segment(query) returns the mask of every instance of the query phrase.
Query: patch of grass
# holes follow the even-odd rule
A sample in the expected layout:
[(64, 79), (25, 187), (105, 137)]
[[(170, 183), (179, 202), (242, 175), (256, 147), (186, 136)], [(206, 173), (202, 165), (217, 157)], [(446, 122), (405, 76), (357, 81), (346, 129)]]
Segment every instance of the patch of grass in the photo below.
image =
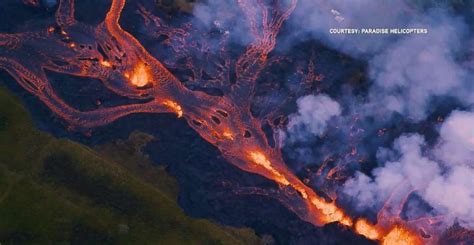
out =
[(7, 118), (5, 116), (1, 115), (0, 116), (0, 131), (4, 130), (6, 127), (8, 123)]
[(114, 142), (93, 149), (68, 140), (57, 139), (48, 134), (35, 129), (26, 111), (18, 100), (1, 87), (0, 90), (0, 243), (5, 244), (31, 243), (100, 244), (259, 244), (260, 240), (251, 229), (240, 229), (222, 226), (206, 220), (191, 218), (185, 215), (176, 202), (177, 185), (174, 179), (166, 174), (163, 168), (152, 166), (147, 157), (141, 153), (141, 148), (151, 139), (147, 135), (136, 132), (127, 140)]
[(141, 203), (133, 194), (120, 189), (115, 186), (111, 177), (107, 175), (95, 176), (90, 176), (84, 173), (85, 172), (79, 168), (80, 164), (77, 160), (72, 158), (67, 152), (56, 152), (46, 157), (43, 161), (43, 168), (42, 177), (47, 181), (56, 183), (65, 187), (69, 190), (83, 196), (87, 196), (95, 205), (102, 206), (113, 209), (117, 212), (128, 215), (134, 215), (143, 210)]
[(153, 136), (137, 131), (131, 133), (127, 140), (119, 140), (101, 145), (95, 147), (95, 150), (102, 156), (109, 160), (119, 164), (131, 172), (139, 176), (144, 180), (152, 185), (161, 191), (171, 199), (176, 200), (178, 193), (178, 188), (176, 180), (167, 174), (164, 166), (160, 165), (156, 166), (149, 160), (148, 156), (143, 154), (142, 150), (150, 141), (155, 140)]

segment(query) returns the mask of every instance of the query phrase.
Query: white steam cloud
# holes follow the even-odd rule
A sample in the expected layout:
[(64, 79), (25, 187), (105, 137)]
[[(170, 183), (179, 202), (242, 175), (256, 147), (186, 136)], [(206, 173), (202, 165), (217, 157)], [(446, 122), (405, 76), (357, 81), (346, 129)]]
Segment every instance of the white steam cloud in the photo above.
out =
[[(442, 98), (454, 99), (466, 109), (471, 109), (474, 102), (474, 87), (471, 80), (472, 68), (461, 57), (472, 44), (472, 38), (463, 19), (446, 10), (418, 8), (413, 2), (401, 0), (387, 1), (362, 0), (358, 1), (336, 0), (332, 1), (312, 0), (301, 0), (297, 9), (290, 23), (298, 32), (295, 38), (309, 37), (323, 42), (328, 46), (353, 57), (367, 61), (371, 85), (368, 95), (368, 99), (363, 102), (346, 103), (340, 106), (351, 110), (347, 115), (336, 114), (331, 115), (349, 118), (355, 114), (363, 119), (368, 118), (376, 118), (381, 121), (389, 121), (394, 113), (403, 116), (404, 120), (415, 123), (423, 121), (436, 110), (432, 100)], [(429, 147), (421, 134), (406, 134), (397, 138), (390, 149), (380, 147), (377, 154), (377, 162), (382, 166), (373, 170), (370, 177), (359, 171), (344, 184), (343, 192), (353, 198), (358, 210), (378, 210), (392, 193), (403, 196), (415, 190), (417, 195), (432, 208), (431, 213), (445, 215), (445, 220), (449, 225), (456, 221), (467, 228), (474, 229), (474, 112), (453, 111), (438, 131), (440, 135), (434, 147)], [(314, 116), (303, 119), (299, 116), (290, 118), (287, 138), (294, 140), (318, 136), (324, 131), (327, 124), (318, 121), (327, 122), (327, 114), (322, 115), (307, 113)], [(330, 28), (428, 28), (428, 35), (349, 35), (328, 33)], [(305, 130), (294, 130), (294, 125), (315, 125), (315, 129), (305, 126)], [(406, 213), (429, 212), (418, 208), (417, 212), (409, 209)], [(319, 152), (316, 148), (308, 152)]]
[(370, 62), (370, 76), (376, 82), (371, 90), (372, 106), (380, 106), (380, 102), (386, 105), (386, 109), (406, 115), (416, 122), (425, 119), (430, 99), (436, 96), (454, 96), (465, 102), (463, 89), (467, 87), (466, 77), (467, 73), (455, 60), (454, 54), (460, 50), (460, 30), (456, 28), (457, 23), (446, 21), (429, 29), (429, 34), (425, 36), (418, 35), (402, 39), (389, 46), (385, 51), (375, 56)]
[(373, 170), (373, 179), (359, 172), (351, 179), (344, 184), (344, 193), (353, 197), (356, 201), (358, 210), (364, 210), (370, 208), (379, 208), (392, 192), (406, 194), (413, 190), (434, 209), (436, 215), (445, 215), (445, 221), (451, 224), (455, 221), (468, 228), (474, 228), (474, 172), (472, 168), (474, 156), (474, 142), (472, 137), (474, 133), (474, 113), (457, 111), (452, 113), (440, 129), (440, 138), (435, 148), (424, 150), (426, 146), (423, 136), (416, 134), (402, 136), (395, 141), (392, 150), (381, 148), (379, 152), (379, 161), (399, 156), (396, 160), (387, 160), (383, 166)]
[(330, 119), (341, 114), (341, 109), (339, 104), (326, 95), (308, 95), (298, 99), (297, 102), (298, 109), (297, 113), (290, 115), (288, 126), (287, 125), (288, 136), (290, 140), (303, 140), (308, 137), (308, 134), (314, 136), (321, 136), (327, 128), (327, 124)]
[(446, 164), (457, 165), (467, 165), (474, 168), (474, 114), (469, 112), (454, 111), (448, 119), (444, 123), (440, 131), (441, 140), (439, 145), (435, 152), (436, 156)]
[[(466, 61), (466, 52), (472, 52), (474, 40), (464, 19), (446, 10), (420, 8), (415, 1), (405, 0), (380, 1), (374, 0), (335, 0), (331, 1), (315, 0), (299, 0), (298, 6), (287, 23), (291, 31), (279, 39), (279, 48), (283, 50), (306, 38), (316, 39), (330, 47), (355, 58), (367, 61), (370, 86), (365, 102), (352, 100), (352, 95), (338, 100), (351, 102), (340, 104), (326, 95), (308, 95), (297, 99), (297, 112), (289, 116), (287, 128), (281, 134), (283, 143), (299, 143), (293, 153), (306, 164), (316, 159), (317, 154), (334, 150), (334, 145), (319, 144), (318, 148), (312, 147), (310, 138), (321, 143), (321, 136), (326, 132), (330, 121), (349, 122), (355, 116), (363, 123), (365, 119), (374, 118), (380, 122), (372, 123), (367, 120), (367, 127), (372, 127), (370, 131), (377, 131), (377, 127), (393, 119), (392, 115), (397, 114), (410, 123), (422, 122), (436, 110), (433, 100), (440, 98), (455, 99), (464, 110), (473, 110), (474, 88), (471, 81), (473, 65), (472, 61)], [(390, 149), (381, 147), (377, 151), (377, 161), (380, 167), (374, 169), (371, 176), (358, 172), (343, 185), (343, 192), (353, 198), (359, 210), (377, 210), (394, 191), (402, 195), (414, 190), (421, 199), (434, 209), (429, 212), (445, 215), (447, 223), (452, 223), (456, 220), (465, 227), (474, 229), (474, 113), (466, 111), (453, 111), (439, 129), (439, 137), (434, 146), (429, 146), (421, 134), (406, 134), (397, 138)], [(211, 0), (204, 4), (198, 4), (194, 11), (195, 17), (209, 29), (216, 28), (228, 33), (231, 40), (244, 45), (252, 40), (245, 21), (240, 21), (242, 12), (233, 0)], [(427, 28), (429, 33), (422, 35), (355, 35), (329, 34), (330, 28)], [(341, 134), (350, 132), (349, 125), (340, 125)], [(406, 213), (427, 212), (421, 209), (416, 212), (414, 208)]]
[[(370, 79), (374, 81), (367, 104), (362, 105), (368, 114), (378, 113), (385, 117), (394, 112), (405, 116), (414, 121), (420, 121), (425, 119), (429, 111), (430, 100), (439, 96), (448, 96), (456, 98), (467, 106), (471, 106), (474, 101), (472, 96), (473, 88), (468, 78), (469, 73), (463, 63), (457, 60), (468, 33), (468, 29), (462, 18), (452, 16), (447, 11), (435, 10), (428, 11), (417, 8), (403, 0), (385, 1), (374, 1), (370, 0), (352, 1), (341, 0), (327, 1), (301, 0), (295, 13), (296, 17), (291, 19), (291, 23), (299, 33), (296, 37), (308, 36), (324, 42), (329, 46), (354, 57), (363, 59), (368, 61)], [(330, 28), (428, 28), (428, 34), (420, 35), (371, 35), (329, 34)]]

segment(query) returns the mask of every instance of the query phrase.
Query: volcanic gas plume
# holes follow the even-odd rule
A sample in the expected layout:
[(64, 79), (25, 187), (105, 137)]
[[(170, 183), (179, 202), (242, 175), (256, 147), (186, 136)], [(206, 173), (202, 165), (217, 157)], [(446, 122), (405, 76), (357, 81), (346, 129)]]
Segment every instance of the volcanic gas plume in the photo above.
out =
[[(380, 184), (390, 177), (389, 164), (379, 168), (374, 180), (359, 172), (350, 179), (342, 173), (350, 166), (329, 157), (320, 166), (319, 173), (331, 181), (346, 181), (343, 191), (315, 189), (299, 177), (285, 163), (281, 149), (310, 135), (324, 139), (332, 118), (345, 116), (346, 110), (329, 96), (321, 94), (312, 84), (324, 80), (324, 76), (315, 72), (318, 54), (313, 52), (312, 59), (295, 73), (301, 78), (291, 98), (304, 96), (296, 101), (298, 111), (288, 116), (283, 114), (283, 106), (288, 98), (270, 102), (257, 91), (257, 85), (265, 75), (264, 70), (276, 64), (284, 63), (286, 58), (271, 55), (277, 47), (277, 39), (286, 21), (291, 17), (298, 5), (298, 0), (267, 1), (263, 0), (236, 0), (234, 4), (241, 12), (240, 21), (249, 29), (240, 40), (245, 47), (233, 60), (233, 54), (223, 46), (230, 34), (224, 29), (216, 29), (222, 40), (209, 38), (208, 42), (188, 42), (193, 34), (193, 22), (174, 28), (139, 3), (136, 11), (142, 19), (149, 38), (164, 38), (175, 53), (165, 64), (153, 55), (132, 35), (120, 26), (121, 13), (126, 5), (126, 0), (113, 0), (104, 20), (96, 26), (80, 22), (75, 17), (74, 0), (61, 0), (56, 13), (56, 22), (37, 31), (17, 33), (0, 34), (0, 67), (7, 71), (24, 89), (36, 96), (59, 117), (71, 125), (70, 129), (81, 130), (106, 125), (132, 113), (173, 113), (182, 118), (204, 139), (218, 148), (227, 161), (244, 171), (260, 175), (277, 183), (288, 197), (279, 199), (300, 218), (316, 226), (336, 222), (367, 238), (385, 244), (435, 244), (440, 238), (440, 234), (448, 228), (444, 215), (428, 215), (412, 218), (402, 214), (414, 192), (422, 190), (424, 199), (438, 200), (434, 187), (453, 183), (456, 172), (443, 177), (441, 167), (425, 173), (441, 176), (429, 186), (416, 181), (429, 176), (413, 173), (422, 169), (428, 170), (434, 164), (419, 150), (425, 143), (421, 135), (403, 136), (394, 143), (392, 153), (403, 156), (398, 159), (385, 157), (396, 168), (402, 169), (400, 178), (409, 180)], [(47, 71), (100, 80), (110, 91), (139, 102), (87, 111), (76, 110), (62, 99), (48, 80)], [(358, 193), (376, 195), (380, 190), (385, 194), (376, 196), (382, 203), (375, 218), (363, 217), (365, 213), (346, 212), (351, 206), (339, 204), (338, 195)], [(467, 122), (453, 118), (460, 113), (453, 115), (441, 132), (443, 139), (437, 152), (453, 150), (459, 142), (450, 137), (457, 127), (453, 124), (467, 126)], [(362, 104), (361, 108), (370, 108), (380, 95), (396, 88), (378, 83), (369, 93), (374, 98), (370, 103)], [(218, 66), (210, 68), (194, 58), (199, 50), (202, 56), (217, 54)], [(352, 113), (344, 119), (351, 128), (350, 136), (357, 136), (357, 114)], [(191, 71), (193, 79), (182, 81), (169, 70), (179, 71), (182, 66)], [(255, 113), (253, 106), (255, 101), (275, 105)], [(348, 152), (334, 157), (340, 159), (358, 155), (357, 147), (352, 147)], [(420, 118), (426, 115), (413, 114), (412, 108), (399, 105), (398, 110)], [(468, 136), (462, 145), (471, 152), (474, 138)], [(381, 68), (373, 71), (375, 77), (390, 76)], [(328, 5), (321, 3), (319, 12), (334, 13)], [(206, 5), (196, 7), (196, 16), (206, 11)], [(372, 200), (373, 196), (365, 198), (362, 194), (355, 199), (362, 202)], [(432, 94), (442, 94), (443, 87), (429, 90)], [(417, 168), (408, 168), (414, 160), (420, 162)], [(218, 27), (229, 23), (214, 21), (212, 25)], [(461, 211), (447, 215), (473, 215)], [(379, 60), (385, 59), (390, 54), (379, 54)], [(387, 129), (381, 127), (377, 134), (384, 134)], [(440, 203), (440, 210), (450, 203)], [(447, 54), (432, 52), (436, 57)], [(402, 49), (406, 46), (394, 46), (393, 49)], [(353, 204), (361, 207), (369, 203)], [(427, 106), (425, 102), (420, 102), (420, 107)], [(454, 159), (461, 161), (470, 156)], [(446, 79), (459, 79), (453, 75)], [(273, 90), (272, 85), (268, 85), (267, 90)], [(410, 93), (409, 98), (419, 98)], [(34, 5), (37, 1), (26, 1)], [(453, 221), (458, 216), (450, 216)], [(342, 18), (340, 12), (336, 17)]]

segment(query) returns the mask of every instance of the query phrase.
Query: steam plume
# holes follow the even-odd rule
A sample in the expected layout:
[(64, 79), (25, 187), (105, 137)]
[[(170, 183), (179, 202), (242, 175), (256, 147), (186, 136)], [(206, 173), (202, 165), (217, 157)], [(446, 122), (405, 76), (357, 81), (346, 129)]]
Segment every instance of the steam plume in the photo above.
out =
[[(395, 139), (390, 145), (364, 145), (360, 147), (371, 147), (378, 149), (376, 159), (378, 167), (368, 173), (358, 172), (343, 185), (342, 192), (351, 197), (356, 208), (360, 212), (379, 210), (390, 195), (396, 192), (401, 196), (413, 192), (431, 208), (415, 208), (411, 203), (405, 212), (414, 215), (444, 215), (444, 220), (448, 225), (457, 220), (460, 224), (468, 228), (474, 228), (474, 128), (474, 113), (469, 111), (474, 101), (472, 95), (473, 87), (469, 78), (473, 75), (465, 57), (465, 47), (471, 45), (472, 37), (469, 32), (469, 27), (464, 21), (463, 17), (450, 10), (449, 6), (443, 6), (444, 11), (437, 7), (425, 8), (407, 1), (334, 1), (330, 2), (302, 0), (291, 23), (297, 31), (293, 38), (306, 38), (319, 40), (327, 45), (355, 58), (367, 61), (368, 65), (370, 87), (365, 101), (353, 100), (349, 103), (341, 104), (338, 113), (330, 114), (344, 121), (356, 115), (361, 116), (361, 121), (366, 127), (365, 137), (377, 137), (369, 134), (377, 130), (373, 125), (395, 125), (398, 121), (392, 121), (394, 114), (406, 122), (414, 123), (423, 123), (438, 110), (433, 101), (442, 98), (453, 101), (468, 111), (454, 110), (438, 130), (439, 135), (434, 144), (428, 144), (423, 133), (405, 133)], [(287, 142), (312, 138), (316, 139), (326, 128), (324, 115), (319, 115), (320, 109), (316, 106), (305, 110), (305, 115), (315, 115), (312, 119), (317, 126), (315, 130), (295, 130), (295, 125), (308, 125), (301, 116), (291, 116), (287, 129)], [(330, 28), (428, 28), (428, 35), (336, 35), (328, 33)], [(307, 154), (320, 153), (320, 145), (300, 144), (297, 150), (306, 148), (303, 161), (317, 158)], [(297, 115), (301, 114), (301, 100), (299, 100)], [(381, 123), (368, 123), (373, 117)], [(350, 132), (342, 125), (341, 132)]]

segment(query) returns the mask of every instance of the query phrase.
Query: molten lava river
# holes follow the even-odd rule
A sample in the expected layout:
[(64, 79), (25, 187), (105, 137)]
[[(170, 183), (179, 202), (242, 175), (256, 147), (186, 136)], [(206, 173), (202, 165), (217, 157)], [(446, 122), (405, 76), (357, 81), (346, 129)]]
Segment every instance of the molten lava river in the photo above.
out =
[[(243, 32), (249, 39), (232, 47), (228, 31), (219, 29), (220, 22), (214, 21), (215, 29), (205, 34), (195, 30), (194, 21), (172, 24), (153, 10), (143, 1), (112, 0), (103, 20), (96, 25), (80, 21), (73, 0), (60, 0), (55, 15), (55, 22), (31, 31), (0, 34), (0, 66), (27, 91), (35, 96), (56, 115), (69, 125), (69, 130), (83, 132), (92, 128), (105, 126), (120, 118), (137, 113), (172, 113), (183, 120), (205, 140), (216, 147), (228, 163), (244, 171), (261, 176), (276, 183), (286, 198), (277, 198), (301, 219), (318, 227), (331, 223), (338, 223), (340, 228), (350, 230), (359, 235), (382, 244), (437, 244), (446, 227), (438, 225), (440, 216), (429, 216), (409, 219), (401, 215), (411, 191), (402, 197), (397, 194), (388, 195), (384, 205), (373, 215), (369, 217), (354, 211), (351, 206), (339, 201), (335, 185), (324, 185), (319, 189), (298, 175), (288, 164), (283, 152), (284, 131), (288, 124), (288, 112), (298, 97), (331, 89), (330, 85), (318, 86), (330, 82), (325, 79), (326, 74), (316, 74), (315, 68), (319, 62), (324, 62), (317, 51), (309, 51), (310, 62), (298, 62), (297, 58), (277, 54), (277, 44), (286, 24), (298, 6), (298, 0), (235, 0), (234, 5), (239, 7), (239, 20), (248, 28)], [(77, 110), (61, 96), (49, 80), (48, 73), (54, 73), (98, 80), (110, 91), (134, 102), (113, 106), (99, 106), (93, 110)], [(299, 79), (298, 89), (293, 93), (272, 101), (261, 94), (278, 93), (278, 79), (288, 81), (289, 77), (278, 77), (278, 68), (269, 69), (282, 64), (293, 64), (298, 67), (294, 73)], [(334, 157), (321, 164), (320, 170), (330, 168), (325, 172), (327, 180), (337, 184), (339, 178), (348, 178), (342, 174), (348, 165), (336, 164)], [(132, 13), (143, 22), (139, 35), (126, 31), (125, 10)], [(147, 49), (142, 40), (161, 42), (164, 51)], [(338, 155), (338, 160), (359, 154), (354, 147), (346, 156)], [(272, 104), (256, 112), (255, 106)], [(218, 57), (204, 61), (194, 57)], [(34, 6), (37, 1), (23, 1)], [(321, 4), (321, 8), (331, 10), (328, 6)], [(333, 15), (340, 18), (339, 13), (333, 11)], [(381, 129), (379, 134), (383, 134), (385, 129)]]

